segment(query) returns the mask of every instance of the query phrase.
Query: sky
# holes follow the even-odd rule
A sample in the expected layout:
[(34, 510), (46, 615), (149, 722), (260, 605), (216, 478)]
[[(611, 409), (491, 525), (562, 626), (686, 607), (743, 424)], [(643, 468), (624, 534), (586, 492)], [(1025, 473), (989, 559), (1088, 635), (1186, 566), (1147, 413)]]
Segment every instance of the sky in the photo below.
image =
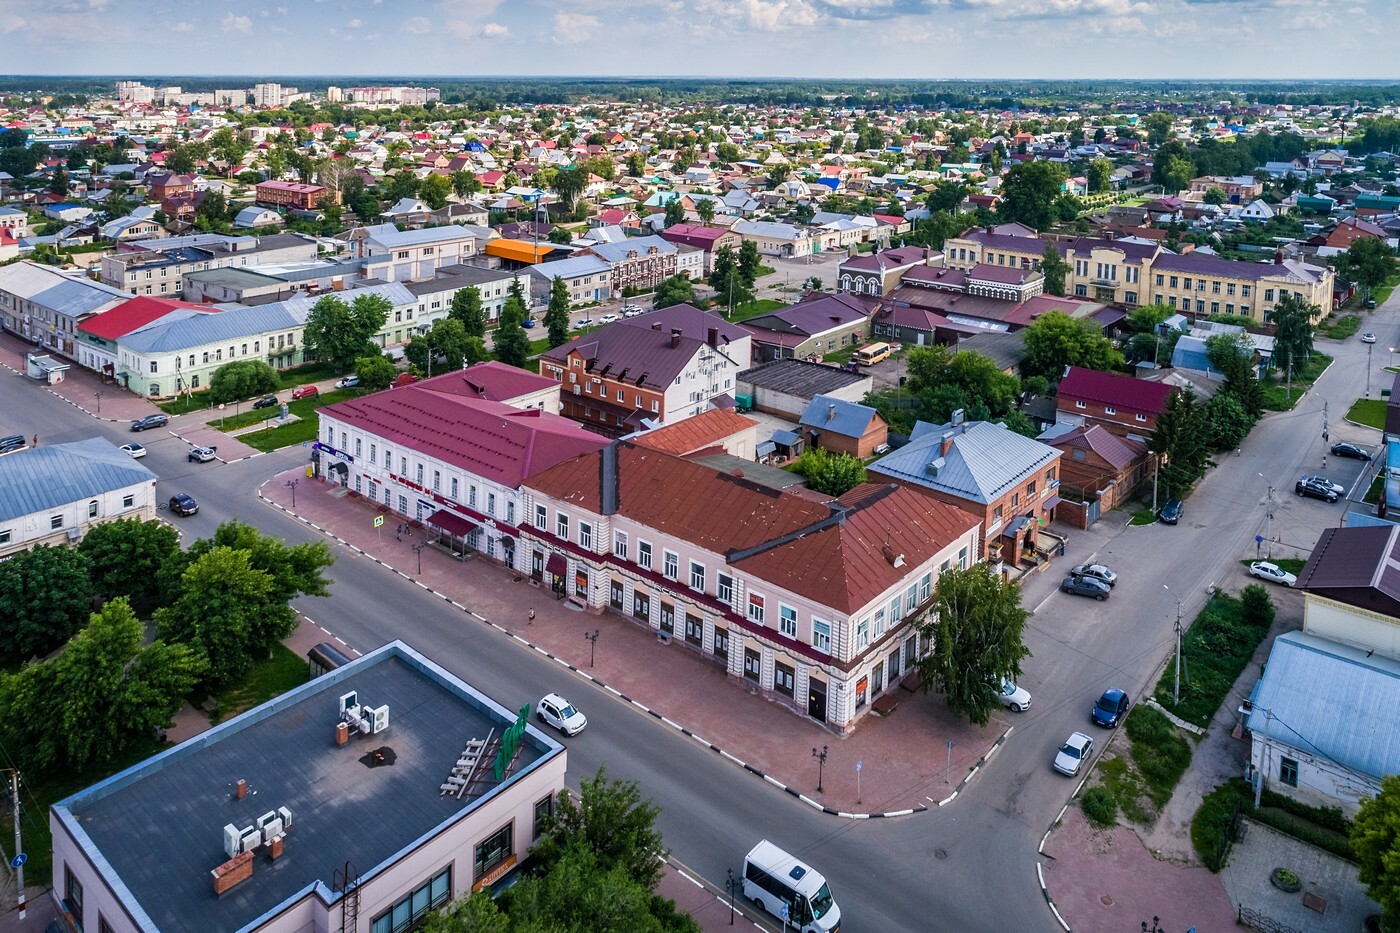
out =
[(4, 48), (4, 71), (12, 74), (353, 75), (698, 75), (735, 77), (918, 78), (1391, 78), (1400, 73), (1386, 41), (1400, 32), (1400, 3), (1395, 0), (591, 0), (244, 0), (0, 0), (0, 48)]

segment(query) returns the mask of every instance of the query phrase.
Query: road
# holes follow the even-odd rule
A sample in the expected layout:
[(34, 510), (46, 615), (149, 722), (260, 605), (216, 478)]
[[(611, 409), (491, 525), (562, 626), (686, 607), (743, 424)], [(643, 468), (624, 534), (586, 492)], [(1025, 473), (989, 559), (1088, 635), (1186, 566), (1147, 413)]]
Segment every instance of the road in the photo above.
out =
[[(1026, 636), (1032, 655), (1022, 682), (1035, 696), (1005, 748), (950, 807), (898, 820), (848, 821), (821, 815), (581, 680), (566, 689), (591, 714), (589, 732), (570, 743), (569, 782), (606, 765), (611, 776), (636, 780), (662, 808), (661, 827), (677, 861), (722, 889), (726, 869), (737, 867), (754, 840), (765, 835), (800, 853), (829, 877), (850, 929), (1056, 930), (1036, 883), (1036, 848), (1075, 785), (1049, 768), (1054, 750), (1070, 731), (1086, 729), (1088, 707), (1105, 687), (1120, 686), (1139, 698), (1169, 653), (1178, 597), (1193, 617), (1211, 583), (1236, 591), (1248, 581), (1238, 560), (1253, 556), (1254, 535), (1265, 533), (1269, 486), (1277, 496), (1272, 529), (1288, 548), (1305, 553), (1322, 528), (1339, 522), (1342, 507), (1290, 495), (1297, 474), (1321, 471), (1323, 398), (1330, 402), (1332, 441), (1352, 440), (1374, 449), (1379, 432), (1344, 424), (1340, 418), (1366, 384), (1366, 349), (1354, 337), (1340, 344), (1318, 341), (1337, 361), (1293, 412), (1271, 415), (1258, 426), (1237, 457), (1224, 456), (1188, 499), (1182, 525), (1117, 529), (1127, 517), (1113, 513), (1095, 531), (1071, 537), (1068, 560), (1100, 559), (1115, 566), (1123, 579), (1105, 604), (1057, 593), (1054, 571), (1029, 578), (1023, 602), (1036, 610)], [(330, 598), (301, 600), (296, 607), (363, 652), (396, 637), (404, 640), (510, 707), (561, 687), (558, 667), (350, 551), (335, 545)], [(142, 462), (159, 475), (161, 498), (187, 491), (202, 504), (199, 516), (173, 520), (189, 539), (210, 535), (220, 522), (235, 516), (292, 542), (310, 539), (315, 532), (256, 501), (254, 489), (268, 477), (306, 460), (300, 448), (235, 463), (190, 464), (185, 443), (160, 430), (138, 436), (150, 452)], [(123, 426), (97, 422), (19, 376), (0, 376), (0, 409), (8, 412), (7, 429), (56, 443), (101, 434), (120, 444), (133, 439)], [(1393, 303), (1366, 322), (1384, 347), (1396, 345), (1400, 332)], [(1327, 474), (1350, 487), (1361, 465), (1332, 459)], [(1379, 355), (1371, 379), (1376, 392), (1387, 378)]]

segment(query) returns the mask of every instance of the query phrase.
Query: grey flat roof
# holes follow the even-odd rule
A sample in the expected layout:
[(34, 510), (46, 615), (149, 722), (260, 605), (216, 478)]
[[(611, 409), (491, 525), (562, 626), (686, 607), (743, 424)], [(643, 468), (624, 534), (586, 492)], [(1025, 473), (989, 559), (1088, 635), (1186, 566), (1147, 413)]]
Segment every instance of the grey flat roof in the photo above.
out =
[[(475, 801), (438, 793), (468, 740), (501, 734), (515, 715), (397, 641), (54, 805), (54, 813), (98, 866), (107, 862), (106, 877), (134, 912), (143, 912), (154, 928), (228, 933), (246, 926), (316, 884), (330, 901), (333, 870), (351, 861), (365, 881), (394, 860), (398, 852), (462, 819), (537, 764), (563, 752), (563, 748), (531, 727), (523, 741), (513, 777)], [(262, 849), (256, 850), (252, 877), (216, 897), (209, 872), (228, 859), (223, 849), (223, 826), (232, 823), (244, 827), (281, 806), (293, 814), (283, 856), (272, 863)], [(333, 744), (339, 697), (352, 689), (366, 706), (389, 705), (389, 727), (378, 735), (354, 736), (344, 748)], [(383, 746), (393, 749), (396, 763), (371, 769), (363, 761), (369, 751)], [(233, 787), (239, 778), (249, 782), (249, 796), (237, 801)]]
[(784, 359), (772, 361), (742, 372), (736, 377), (735, 381), (807, 398), (845, 388), (863, 381), (869, 381), (871, 377), (818, 363), (793, 359)]
[(251, 269), (239, 267), (225, 267), (186, 272), (185, 279), (231, 287), (279, 286), (285, 284), (282, 279), (260, 273)]

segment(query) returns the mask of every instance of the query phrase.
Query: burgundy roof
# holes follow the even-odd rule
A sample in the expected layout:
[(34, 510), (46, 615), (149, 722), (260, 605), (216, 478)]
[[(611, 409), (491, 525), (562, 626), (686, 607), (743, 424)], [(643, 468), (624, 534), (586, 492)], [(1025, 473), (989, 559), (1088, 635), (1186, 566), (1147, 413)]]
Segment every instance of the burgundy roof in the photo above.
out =
[(1026, 300), (1015, 308), (1005, 319), (1009, 323), (1013, 323), (1024, 326), (1028, 325), (1043, 314), (1052, 311), (1059, 311), (1073, 317), (1084, 317), (1080, 310), (1086, 307), (1103, 309), (1103, 305), (1084, 298), (1070, 298), (1047, 295), (1038, 295)]
[(222, 309), (209, 305), (194, 304), (167, 298), (141, 296), (132, 298), (87, 320), (78, 326), (79, 330), (103, 339), (114, 341), (179, 309), (190, 309), (207, 313), (218, 313)]
[(909, 246), (884, 250), (876, 254), (865, 254), (849, 258), (841, 263), (842, 268), (878, 270), (882, 262), (886, 268), (920, 264), (926, 261), (928, 252), (923, 247)]
[(1050, 440), (1049, 444), (1066, 452), (1074, 448), (1091, 450), (1119, 471), (1126, 469), (1147, 451), (1145, 445), (1119, 437), (1101, 425), (1096, 424), (1081, 427)]
[(922, 266), (908, 270), (901, 280), (901, 284), (914, 285), (942, 286), (947, 288), (960, 290), (964, 287), (967, 274), (964, 270), (951, 268), (941, 268), (929, 266)]
[(716, 242), (731, 231), (721, 228), (689, 224), (677, 224), (662, 231), (659, 235), (669, 242), (694, 246), (704, 249), (713, 249)]
[(631, 442), (641, 446), (681, 456), (712, 446), (740, 432), (756, 426), (759, 422), (730, 410), (716, 408), (631, 438)]
[(1059, 384), (1057, 393), (1061, 401), (1085, 400), (1117, 406), (1137, 413), (1158, 414), (1164, 409), (1168, 399), (1177, 391), (1174, 386), (1142, 380), (1129, 376), (1102, 372), (1072, 366)]
[(558, 385), (555, 380), (493, 360), (477, 363), (464, 370), (457, 370), (416, 383), (418, 388), (450, 395), (485, 399), (490, 401), (506, 403), (513, 399)]
[(511, 489), (519, 486), (524, 479), (568, 459), (606, 446), (607, 440), (562, 417), (534, 409), (520, 410), (498, 402), (449, 394), (429, 388), (437, 379), (416, 383), (327, 406), (323, 412), (380, 437), (387, 442), (443, 460), (477, 476), (498, 482)]
[[(1297, 587), (1309, 591), (1326, 593), (1351, 604), (1372, 602), (1360, 594), (1371, 589), (1390, 603), (1400, 601), (1400, 525), (1331, 528), (1323, 531), (1306, 565), (1298, 575)], [(1356, 591), (1352, 599), (1330, 591), (1337, 590)]]
[(1010, 266), (1000, 266), (984, 263), (980, 263), (967, 272), (966, 278), (993, 282), (1001, 284), (1016, 285), (1024, 284), (1029, 277), (1040, 275), (1037, 271)]
[[(750, 330), (775, 331), (809, 336), (851, 323), (866, 317), (869, 313), (865, 304), (854, 296), (843, 294), (823, 294), (748, 320), (745, 324)], [(771, 338), (763, 334), (765, 342)]]
[(1257, 280), (1267, 275), (1298, 275), (1297, 263), (1291, 266), (1277, 263), (1238, 261), (1192, 252), (1184, 255), (1163, 254), (1153, 264), (1154, 273), (1161, 271)]

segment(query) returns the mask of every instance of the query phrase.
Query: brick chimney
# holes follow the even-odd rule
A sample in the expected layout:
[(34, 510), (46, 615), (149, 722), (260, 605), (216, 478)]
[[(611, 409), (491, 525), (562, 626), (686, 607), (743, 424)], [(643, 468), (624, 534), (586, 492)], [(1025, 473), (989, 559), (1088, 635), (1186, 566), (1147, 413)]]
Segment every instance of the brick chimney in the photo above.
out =
[(336, 724), (335, 735), (335, 741), (337, 746), (342, 746), (348, 743), (348, 723), (341, 722)]
[(652, 323), (651, 328), (652, 329), (659, 332), (664, 328), (661, 321), (657, 320)]
[(246, 779), (238, 779), (235, 784), (235, 799), (242, 800), (247, 796), (248, 786)]
[(673, 328), (671, 331), (670, 340), (670, 347), (674, 349), (679, 347), (680, 342), (682, 335), (682, 330)]
[(1274, 254), (1274, 265), (1282, 265), (1284, 261), (1284, 255), (1282, 250), (1276, 250)]
[(829, 403), (828, 408), (827, 419), (828, 421), (833, 420), (836, 416), (836, 407), (834, 403)]
[(942, 434), (940, 444), (940, 458), (947, 456), (953, 445), (954, 432), (950, 431)]

